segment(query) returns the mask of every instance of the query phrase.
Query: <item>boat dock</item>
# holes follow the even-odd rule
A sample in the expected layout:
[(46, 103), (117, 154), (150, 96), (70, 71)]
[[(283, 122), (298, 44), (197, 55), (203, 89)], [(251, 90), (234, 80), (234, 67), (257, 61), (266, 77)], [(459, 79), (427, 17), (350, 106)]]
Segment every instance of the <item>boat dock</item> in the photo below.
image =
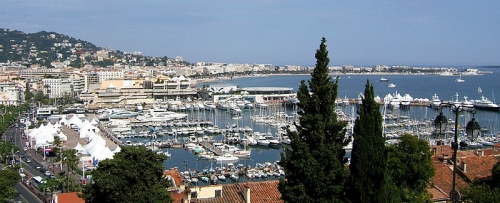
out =
[(220, 156), (224, 154), (223, 150), (216, 148), (216, 146), (209, 142), (205, 141), (201, 142), (198, 143), (205, 148), (205, 149), (210, 151), (214, 153), (215, 155)]

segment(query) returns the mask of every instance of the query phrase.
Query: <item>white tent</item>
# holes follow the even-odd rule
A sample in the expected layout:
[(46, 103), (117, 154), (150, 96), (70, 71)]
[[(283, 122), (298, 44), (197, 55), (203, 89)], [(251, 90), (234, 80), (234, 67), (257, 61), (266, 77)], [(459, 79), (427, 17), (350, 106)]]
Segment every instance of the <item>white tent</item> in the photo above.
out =
[(77, 153), (84, 154), (88, 154), (81, 144), (79, 143), (77, 143), (77, 144), (73, 149), (77, 151)]
[(100, 161), (103, 160), (108, 159), (112, 159), (114, 155), (114, 153), (107, 147), (103, 147), (105, 148), (99, 148), (99, 150), (94, 152), (91, 156)]
[(55, 136), (58, 136), (59, 137), (61, 141), (67, 141), (67, 136), (61, 131), (60, 133)]
[(88, 143), (87, 145), (83, 146), (87, 153), (92, 155), (96, 152), (98, 152), (102, 151), (105, 147), (106, 141), (102, 138), (99, 136), (97, 136), (97, 137)]
[(73, 115), (71, 119), (68, 121), (67, 126), (70, 127), (71, 125), (75, 125), (79, 128), (81, 128), (82, 124), (83, 124), (82, 120), (78, 118), (79, 117)]
[(58, 122), (62, 125), (66, 125), (68, 123), (68, 119), (67, 121), (65, 117), (64, 117)]

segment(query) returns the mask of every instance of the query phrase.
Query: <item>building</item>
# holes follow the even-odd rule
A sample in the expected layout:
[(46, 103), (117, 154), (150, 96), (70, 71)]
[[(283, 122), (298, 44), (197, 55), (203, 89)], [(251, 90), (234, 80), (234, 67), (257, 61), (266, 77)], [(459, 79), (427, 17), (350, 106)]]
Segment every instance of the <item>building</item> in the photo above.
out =
[[(499, 145), (490, 149), (463, 150), (457, 151), (457, 163), (456, 188), (459, 192), (463, 189), (469, 187), (469, 185), (476, 181), (481, 182), (491, 180), (492, 176), (492, 168), (498, 161), (497, 157), (500, 153), (498, 149)], [(452, 189), (453, 173), (453, 158), (452, 160), (453, 151), (450, 146), (440, 145), (438, 146), (431, 146), (434, 154), (432, 158), (433, 164), (435, 168), (435, 174), (432, 180), (434, 186), (428, 188), (428, 192), (432, 194), (432, 201), (437, 202), (446, 202), (450, 200), (449, 194)]]
[(47, 76), (49, 76), (55, 78), (66, 78), (68, 77), (68, 73), (63, 71), (62, 69), (56, 69), (50, 68), (52, 69), (44, 68), (27, 68), (19, 71), (19, 74), (21, 78), (29, 79), (40, 78), (44, 78)]
[(73, 192), (69, 193), (58, 193), (54, 194), (53, 203), (85, 203), (84, 199), (83, 199), (79, 197), (78, 196), (77, 192)]
[(50, 99), (51, 98), (60, 98), (67, 95), (71, 95), (73, 91), (72, 90), (72, 81), (68, 79), (57, 79), (49, 78), (47, 79), (42, 79), (43, 88), (45, 94), (49, 94)]
[(197, 90), (191, 87), (191, 80), (182, 76), (169, 78), (167, 77), (163, 79), (159, 78), (152, 79), (122, 80), (111, 80), (103, 81), (99, 89), (98, 90), (81, 94), (80, 98), (84, 100), (93, 100), (93, 103), (128, 104), (147, 103), (152, 103), (158, 100), (166, 101), (171, 100), (179, 101), (186, 100), (193, 100), (197, 95)]
[(14, 82), (1, 82), (0, 85), (0, 104), (3, 105), (9, 105), (18, 106), (23, 100), (23, 95), (21, 90), (20, 85)]
[(219, 203), (223, 202), (240, 203), (280, 203), (284, 202), (281, 198), (281, 194), (278, 190), (278, 186), (279, 180), (266, 181), (250, 182), (227, 184), (214, 185), (190, 187), (184, 184), (183, 178), (180, 175), (177, 169), (165, 170), (164, 175), (171, 183), (171, 187), (167, 189), (170, 193), (174, 203), (187, 203), (191, 202), (202, 203)]

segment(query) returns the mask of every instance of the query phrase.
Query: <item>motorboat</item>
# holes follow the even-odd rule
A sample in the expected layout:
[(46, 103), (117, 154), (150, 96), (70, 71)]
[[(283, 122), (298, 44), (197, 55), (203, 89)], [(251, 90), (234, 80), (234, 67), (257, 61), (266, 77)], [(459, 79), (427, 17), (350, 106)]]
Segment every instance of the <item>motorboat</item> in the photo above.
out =
[(379, 81), (382, 82), (388, 82), (389, 80), (387, 78), (381, 77)]
[(235, 162), (239, 160), (240, 159), (236, 156), (229, 154), (224, 154), (214, 159), (216, 160), (216, 161), (220, 163), (226, 163)]
[(269, 146), (270, 143), (269, 140), (265, 139), (267, 138), (263, 136), (260, 136), (257, 141), (258, 145), (265, 146)]
[(441, 104), (441, 100), (439, 98), (436, 93), (432, 96), (432, 99), (430, 105), (431, 108), (439, 108)]
[(229, 110), (229, 113), (232, 115), (237, 116), (241, 116), (242, 111), (241, 110), (238, 106), (231, 106)]
[(392, 83), (391, 82), (388, 86), (389, 88), (393, 88), (397, 86), (396, 85)]
[(474, 107), (472, 102), (468, 100), (468, 97), (466, 96), (464, 96), (464, 100), (461, 102), (461, 106), (466, 109), (473, 109)]
[(473, 105), (476, 109), (488, 110), (492, 110), (496, 111), (500, 110), (500, 106), (499, 105), (494, 103), (488, 99), (483, 96), (482, 95), (480, 100), (474, 100), (472, 101)]

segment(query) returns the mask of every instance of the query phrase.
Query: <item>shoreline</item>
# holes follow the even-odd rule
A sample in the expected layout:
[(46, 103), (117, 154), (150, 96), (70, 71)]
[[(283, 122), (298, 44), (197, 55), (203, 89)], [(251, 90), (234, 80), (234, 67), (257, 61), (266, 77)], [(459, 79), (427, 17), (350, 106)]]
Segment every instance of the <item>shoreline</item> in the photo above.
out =
[[(192, 84), (196, 86), (201, 83), (208, 83), (216, 81), (225, 81), (242, 78), (259, 77), (282, 76), (303, 76), (310, 75), (313, 73), (278, 73), (276, 74), (259, 74), (258, 76), (252, 75), (241, 75), (233, 76), (232, 78), (228, 76), (224, 76), (213, 78), (207, 78), (193, 79), (195, 82)], [(332, 72), (327, 75), (330, 75), (334, 80), (336, 76), (352, 76), (350, 75), (357, 76), (424, 76), (435, 75), (443, 77), (450, 77), (459, 76), (457, 75), (441, 75), (433, 73), (422, 73), (418, 74), (410, 73), (390, 73), (386, 72), (374, 73), (338, 73)], [(477, 74), (479, 75), (466, 75), (469, 76), (482, 76), (482, 74)]]

